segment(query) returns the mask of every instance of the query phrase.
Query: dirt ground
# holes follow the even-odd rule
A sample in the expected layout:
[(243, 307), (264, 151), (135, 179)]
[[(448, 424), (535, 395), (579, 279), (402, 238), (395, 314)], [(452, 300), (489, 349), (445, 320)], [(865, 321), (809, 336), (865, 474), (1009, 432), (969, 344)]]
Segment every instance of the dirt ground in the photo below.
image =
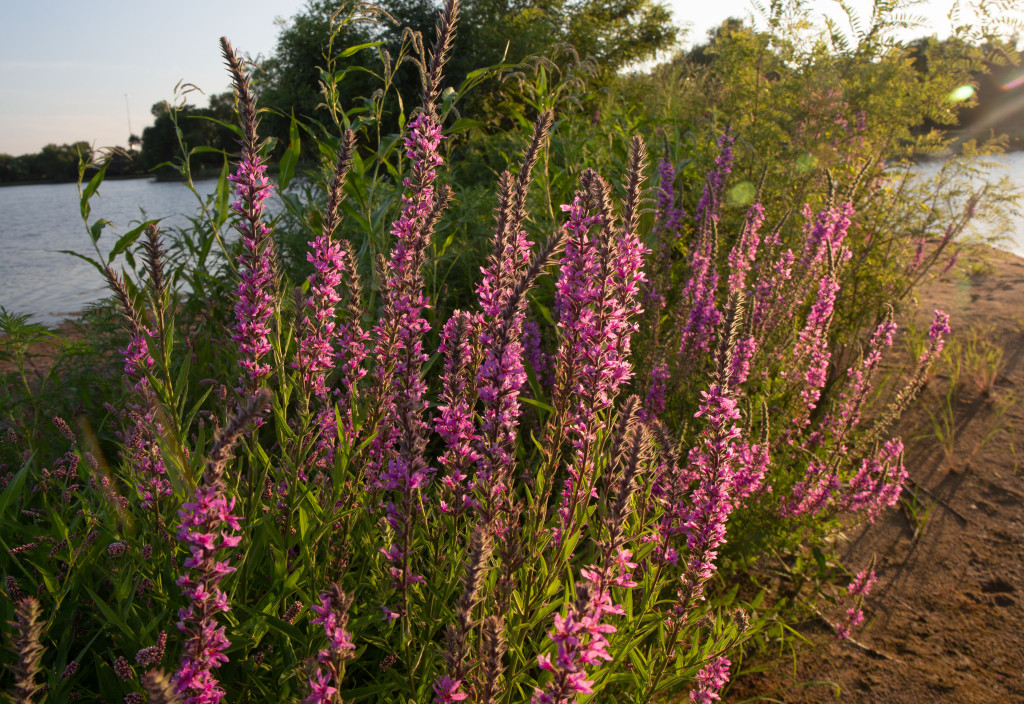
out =
[[(799, 651), (796, 659), (778, 663), (776, 671), (742, 678), (724, 699), (729, 702), (774, 701), (796, 704), (826, 702), (918, 704), (923, 702), (1005, 704), (1024, 703), (1024, 448), (1019, 448), (1024, 413), (1024, 260), (996, 251), (983, 271), (962, 279), (934, 282), (921, 291), (919, 327), (926, 329), (930, 312), (937, 307), (949, 311), (954, 332), (948, 352), (961, 361), (959, 373), (947, 364), (928, 385), (920, 402), (899, 429), (907, 446), (906, 465), (912, 478), (901, 509), (887, 512), (874, 523), (851, 528), (842, 562), (856, 570), (876, 559), (877, 584), (865, 605), (866, 622), (852, 634), (856, 643), (837, 642), (823, 622), (810, 622), (799, 630), (812, 643)], [(993, 361), (1003, 351), (998, 367)]]

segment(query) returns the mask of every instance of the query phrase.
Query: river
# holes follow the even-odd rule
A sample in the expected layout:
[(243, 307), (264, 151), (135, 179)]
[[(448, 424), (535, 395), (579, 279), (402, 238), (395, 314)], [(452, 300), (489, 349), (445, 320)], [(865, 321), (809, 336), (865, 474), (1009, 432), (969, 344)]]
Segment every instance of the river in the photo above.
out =
[[(12, 186), (0, 188), (0, 305), (11, 312), (32, 314), (34, 321), (55, 324), (108, 295), (103, 280), (92, 266), (58, 250), (72, 250), (83, 253), (92, 253), (88, 234), (80, 216), (78, 195), (75, 184)], [(103, 218), (115, 224), (105, 230), (98, 244), (106, 256), (120, 235), (146, 219), (164, 218), (163, 226), (184, 226), (187, 222), (186, 215), (196, 212), (196, 197), (181, 183), (137, 179), (104, 182), (92, 202), (91, 222)], [(1024, 188), (1024, 152), (1015, 152), (992, 159), (1006, 168), (994, 170), (993, 176), (1007, 175), (1019, 187)], [(1024, 215), (1019, 215), (1007, 233), (981, 229), (985, 235), (1007, 237), (1000, 246), (1024, 257)], [(197, 190), (204, 194), (214, 192), (216, 180), (196, 181)], [(925, 174), (938, 168), (933, 162), (919, 167)], [(277, 211), (275, 199), (270, 199), (270, 208)]]
[[(81, 218), (76, 184), (48, 184), (0, 187), (0, 304), (10, 312), (32, 314), (34, 321), (52, 324), (79, 312), (86, 306), (105, 297), (108, 293), (103, 279), (90, 264), (59, 250), (72, 250), (95, 257), (86, 228)], [(105, 256), (111, 251), (119, 236), (147, 219), (163, 218), (163, 226), (183, 226), (187, 224), (186, 215), (196, 212), (197, 200), (184, 184), (143, 179), (105, 181), (91, 201), (90, 223), (104, 218), (114, 224), (104, 230), (97, 245)], [(195, 183), (200, 194), (215, 192), (217, 180), (209, 179)]]

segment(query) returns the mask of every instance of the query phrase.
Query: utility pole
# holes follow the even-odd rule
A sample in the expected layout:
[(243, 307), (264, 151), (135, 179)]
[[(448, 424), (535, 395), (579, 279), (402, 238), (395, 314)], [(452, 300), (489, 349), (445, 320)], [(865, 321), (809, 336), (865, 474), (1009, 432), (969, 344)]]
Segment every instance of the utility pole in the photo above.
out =
[(126, 107), (126, 112), (127, 120), (129, 131), (129, 150), (132, 150), (132, 145), (131, 138), (134, 134), (132, 130), (131, 124), (130, 111), (129, 98), (129, 94), (125, 92), (124, 96)]

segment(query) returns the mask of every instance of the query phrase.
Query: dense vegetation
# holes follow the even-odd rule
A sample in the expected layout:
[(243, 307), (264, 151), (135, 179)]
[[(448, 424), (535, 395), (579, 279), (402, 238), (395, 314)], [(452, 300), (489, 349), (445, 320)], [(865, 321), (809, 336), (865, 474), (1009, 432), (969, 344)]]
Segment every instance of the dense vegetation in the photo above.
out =
[[(7, 314), (0, 480), (0, 571), (13, 665), (0, 682), (19, 701), (186, 701), (643, 702), (678, 696), (714, 702), (757, 652), (775, 652), (808, 612), (830, 621), (841, 638), (857, 626), (874, 577), (870, 565), (841, 565), (835, 556), (842, 527), (898, 504), (906, 474), (895, 423), (927, 381), (950, 325), (938, 310), (929, 329), (900, 331), (916, 283), (954, 268), (971, 217), (1007, 207), (1006, 189), (974, 186), (963, 174), (995, 144), (966, 144), (930, 184), (918, 184), (899, 160), (947, 146), (922, 124), (955, 125), (954, 94), (985, 64), (978, 37), (924, 47), (926, 71), (891, 36), (894, 20), (884, 12), (856, 36), (816, 35), (777, 7), (763, 33), (729, 22), (698, 53), (619, 81), (578, 60), (526, 62), (498, 83), (504, 68), (449, 81), (460, 39), (458, 3), (449, 1), (431, 36), (404, 35), (376, 74), (380, 89), (355, 102), (340, 92), (351, 72), (326, 54), (319, 110), (288, 115), (278, 147), (261, 139), (254, 76), (225, 41), (241, 150), (186, 229), (163, 231), (145, 224), (123, 236), (111, 256), (91, 258), (115, 297), (91, 315), (87, 342), (69, 347), (41, 379), (29, 375), (25, 354), (47, 332)], [(102, 168), (81, 185), (81, 210), (95, 241), (105, 233), (88, 208), (107, 174)], [(894, 344), (910, 351), (907, 373), (884, 378), (878, 369)], [(411, 99), (392, 71), (405, 55), (422, 80)], [(185, 141), (174, 164), (191, 187), (191, 145)], [(267, 216), (271, 196), (284, 203), (280, 217)]]

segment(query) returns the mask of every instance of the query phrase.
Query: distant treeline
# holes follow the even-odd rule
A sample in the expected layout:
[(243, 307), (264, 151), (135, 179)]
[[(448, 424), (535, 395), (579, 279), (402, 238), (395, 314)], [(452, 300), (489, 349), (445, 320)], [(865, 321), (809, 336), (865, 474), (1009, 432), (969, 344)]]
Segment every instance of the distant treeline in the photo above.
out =
[[(659, 0), (602, 0), (600, 7), (593, 2), (571, 3), (566, 0), (526, 1), (535, 11), (530, 22), (489, 0), (465, 0), (460, 35), (461, 50), (453, 55), (447, 75), (465, 77), (478, 68), (500, 64), (511, 67), (543, 57), (556, 71), (569, 70), (587, 83), (587, 95), (597, 95), (611, 83), (637, 81), (641, 75), (621, 70), (673, 47), (680, 32)], [(325, 78), (337, 94), (336, 104), (357, 106), (374, 89), (380, 77), (380, 51), (394, 58), (407, 50), (400, 27), (407, 26), (420, 31), (431, 42), (436, 11), (430, 0), (386, 0), (382, 5), (397, 21), (397, 25), (355, 22), (337, 15), (332, 2), (308, 0), (306, 7), (281, 28), (275, 50), (258, 62), (255, 73), (261, 103), (268, 110), (261, 115), (263, 133), (287, 145), (293, 115), (306, 125), (332, 120), (322, 108)], [(80, 161), (107, 166), (108, 177), (178, 172), (169, 165), (180, 159), (185, 145), (193, 172), (220, 169), (225, 155), (236, 152), (236, 136), (228, 126), (233, 120), (233, 95), (229, 92), (211, 96), (208, 107), (162, 102), (151, 107), (155, 124), (129, 139), (129, 147), (95, 154), (87, 142), (46, 146), (39, 153), (14, 157), (0, 154), (0, 183), (75, 181)], [(973, 73), (974, 87), (950, 102), (950, 110), (957, 110), (960, 132), (967, 138), (1009, 134), (1011, 148), (1024, 148), (1021, 105), (1024, 101), (1024, 55), (1008, 45), (973, 47), (985, 55), (984, 69)], [(494, 128), (508, 127), (510, 104), (518, 103), (514, 80), (490, 80), (474, 87), (469, 95), (460, 97), (460, 109), (476, 121)], [(723, 33), (752, 31), (740, 20), (730, 18), (708, 33), (707, 41), (649, 70), (656, 72), (672, 64), (709, 69), (720, 59), (715, 46)], [(394, 105), (380, 118), (397, 124), (386, 124), (384, 133), (396, 131), (401, 105), (416, 105), (419, 80), (410, 66), (389, 74), (394, 89)], [(971, 47), (929, 36), (905, 44), (906, 57), (922, 75), (928, 73), (928, 55), (961, 54)], [(537, 13), (569, 13), (571, 22), (535, 22)], [(914, 132), (923, 133), (940, 126), (926, 120)]]

